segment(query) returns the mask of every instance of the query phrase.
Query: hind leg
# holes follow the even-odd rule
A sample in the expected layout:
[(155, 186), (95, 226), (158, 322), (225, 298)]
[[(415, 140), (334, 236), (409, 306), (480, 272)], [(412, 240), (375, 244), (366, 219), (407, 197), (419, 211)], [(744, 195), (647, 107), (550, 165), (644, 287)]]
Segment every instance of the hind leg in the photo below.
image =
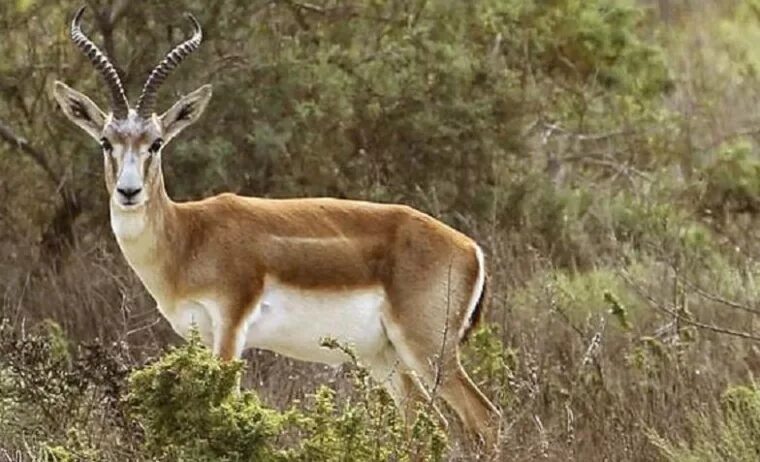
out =
[[(459, 361), (459, 344), (466, 327), (470, 322), (483, 291), (485, 274), (482, 252), (475, 245), (457, 245), (452, 239), (429, 233), (418, 234), (410, 231), (398, 235), (398, 253), (404, 257), (395, 263), (387, 291), (390, 304), (383, 318), (387, 334), (403, 362), (416, 372), (428, 389), (440, 394), (458, 415), (466, 428), (481, 437), (492, 448), (498, 441), (500, 413), (470, 380)], [(424, 221), (419, 221), (418, 226), (424, 226)]]
[(448, 339), (440, 333), (447, 331), (442, 328), (436, 329), (421, 329), (418, 324), (410, 323), (387, 322), (388, 336), (402, 361), (418, 375), (427, 389), (442, 397), (457, 414), (467, 430), (479, 436), (489, 448), (496, 446), (498, 439), (501, 416), (498, 410), (475, 385), (466, 373), (459, 360), (459, 340), (455, 329)]
[(468, 430), (482, 438), (487, 447), (494, 447), (498, 443), (501, 414), (498, 410), (483, 394), (472, 381), (458, 361), (453, 371), (446, 373), (440, 383), (441, 394), (444, 399), (456, 412)]
[(402, 417), (407, 425), (412, 424), (416, 417), (416, 413), (419, 406), (431, 406), (442, 427), (447, 428), (448, 422), (432, 401), (429, 395), (414, 373), (400, 358), (393, 345), (389, 343), (385, 349), (370, 362), (369, 367), (373, 379), (384, 387), (392, 397)]
[(435, 394), (439, 394), (456, 413), (468, 431), (480, 437), (489, 448), (496, 445), (498, 441), (500, 419), (501, 415), (497, 408), (489, 401), (471, 380), (461, 365), (456, 351), (449, 352), (447, 357), (440, 358), (435, 356), (440, 350), (434, 350), (435, 344), (431, 344), (429, 348), (436, 352), (432, 355), (423, 352), (424, 350), (408, 346), (416, 343), (406, 339), (402, 329), (398, 329), (394, 345), (404, 345), (398, 347), (399, 355), (421, 378), (425, 386)]

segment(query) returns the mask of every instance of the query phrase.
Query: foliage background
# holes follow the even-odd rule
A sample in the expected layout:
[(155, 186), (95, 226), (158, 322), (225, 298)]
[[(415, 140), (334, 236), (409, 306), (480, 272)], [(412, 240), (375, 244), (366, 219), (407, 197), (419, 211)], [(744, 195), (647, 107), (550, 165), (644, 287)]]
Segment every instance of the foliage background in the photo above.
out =
[[(225, 191), (270, 197), (329, 196), (408, 203), (474, 236), (487, 249), (494, 285), (488, 326), (471, 340), (466, 359), (473, 376), (504, 409), (504, 452), (515, 460), (755, 460), (752, 442), (760, 440), (753, 378), (760, 366), (757, 339), (758, 213), (760, 206), (758, 119), (760, 4), (755, 0), (550, 0), (427, 0), (201, 1), (88, 0), (87, 31), (113, 57), (130, 95), (135, 97), (151, 67), (188, 31), (180, 12), (193, 11), (204, 26), (204, 44), (165, 85), (158, 101), (161, 108), (206, 82), (214, 84), (214, 97), (202, 120), (167, 149), (165, 167), (170, 194), (179, 201)], [(16, 393), (19, 383), (48, 394), (39, 382), (23, 382), (56, 362), (29, 345), (35, 329), (61, 329), (54, 337), (73, 378), (83, 374), (76, 366), (85, 345), (121, 345), (95, 355), (113, 380), (82, 385), (119, 401), (129, 372), (179, 340), (159, 314), (120, 255), (110, 234), (97, 145), (64, 120), (49, 94), (52, 81), (60, 78), (105, 105), (106, 96), (99, 78), (67, 37), (68, 19), (79, 4), (71, 1), (17, 0), (0, 3), (0, 317), (7, 319), (1, 342), (7, 353), (0, 360), (0, 402), (9, 403), (0, 419), (0, 453), (35, 458), (39, 447), (86, 447), (100, 458), (119, 460), (112, 438), (136, 435), (135, 449), (144, 441), (132, 424), (82, 410), (79, 434), (63, 431), (64, 421), (42, 419), (29, 434), (2, 423), (25, 421), (24, 404), (39, 398)], [(245, 381), (267, 406), (283, 411), (327, 383), (339, 404), (359, 392), (339, 371), (282, 358), (266, 352), (249, 352)], [(94, 442), (86, 426), (106, 417), (115, 430)], [(468, 453), (453, 440), (447, 458), (468, 460)]]

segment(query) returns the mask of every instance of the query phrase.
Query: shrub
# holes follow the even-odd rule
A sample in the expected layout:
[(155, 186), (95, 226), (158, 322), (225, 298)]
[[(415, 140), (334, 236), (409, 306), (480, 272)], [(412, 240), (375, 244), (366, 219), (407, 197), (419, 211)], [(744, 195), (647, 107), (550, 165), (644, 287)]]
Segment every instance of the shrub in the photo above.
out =
[(334, 390), (322, 385), (301, 407), (298, 402), (286, 411), (267, 408), (253, 391), (239, 391), (239, 383), (243, 365), (241, 361), (221, 362), (201, 342), (196, 332), (185, 345), (173, 349), (155, 361), (134, 371), (128, 376), (124, 357), (115, 350), (104, 350), (97, 356), (83, 349), (60, 348), (68, 343), (57, 325), (47, 323), (37, 334), (23, 336), (13, 332), (6, 323), (0, 326), (0, 420), (0, 451), (22, 450), (35, 460), (48, 461), (130, 460), (287, 461), (441, 461), (447, 449), (447, 438), (426, 406), (419, 407), (415, 420), (405, 425), (399, 418), (396, 406), (384, 389), (371, 381), (367, 370), (355, 363), (349, 374), (354, 390), (347, 399), (339, 399)]
[(652, 436), (654, 444), (661, 450), (664, 457), (671, 462), (749, 462), (758, 460), (760, 456), (760, 390), (754, 384), (749, 386), (737, 386), (729, 388), (723, 395), (718, 415), (713, 418), (703, 415), (693, 414), (692, 425), (693, 436), (687, 441), (667, 441), (656, 435)]
[(331, 339), (326, 339), (323, 343), (324, 347), (340, 349), (351, 358), (353, 367), (348, 374), (354, 388), (354, 398), (342, 404), (336, 400), (335, 391), (322, 385), (311, 398), (311, 403), (303, 409), (293, 414), (292, 431), (298, 435), (297, 447), (289, 453), (289, 460), (305, 462), (315, 460), (333, 462), (352, 460), (383, 462), (387, 460), (433, 462), (442, 461), (447, 448), (447, 437), (433, 417), (433, 410), (423, 403), (419, 403), (414, 422), (402, 422), (393, 401), (384, 388), (370, 380), (368, 370), (360, 366), (352, 350)]
[(282, 429), (284, 417), (277, 412), (264, 407), (253, 392), (237, 392), (243, 365), (242, 361), (220, 362), (204, 347), (196, 333), (184, 347), (172, 350), (154, 363), (133, 373), (129, 379), (129, 392), (125, 398), (131, 414), (145, 431), (145, 447), (151, 457), (172, 460), (187, 458), (193, 460), (277, 460), (274, 440)]
[(556, 187), (545, 175), (531, 173), (513, 180), (509, 186), (503, 188), (499, 208), (496, 212), (496, 219), (504, 231), (521, 235), (530, 246), (538, 250), (542, 256), (551, 260), (556, 266), (566, 268), (587, 267), (597, 258), (595, 244), (587, 231), (588, 219), (594, 205), (592, 192), (580, 188)]
[(340, 403), (332, 389), (324, 386), (319, 388), (307, 406), (282, 412), (265, 407), (253, 391), (237, 391), (243, 365), (241, 361), (221, 362), (204, 347), (196, 333), (186, 345), (171, 351), (152, 364), (133, 373), (129, 380), (129, 393), (125, 398), (131, 414), (144, 430), (146, 456), (163, 460), (188, 459), (192, 460), (329, 461), (357, 460), (368, 461), (398, 460), (433, 461), (442, 460), (447, 440), (423, 408), (407, 434), (398, 417), (395, 405), (382, 388), (370, 382), (367, 370), (356, 366), (351, 375), (355, 389), (354, 398)]
[(473, 333), (465, 345), (463, 352), (463, 363), (471, 375), (472, 379), (504, 409), (509, 410), (517, 405), (517, 397), (513, 388), (517, 385), (515, 372), (518, 366), (518, 359), (516, 351), (505, 346), (502, 341), (500, 329), (494, 324), (485, 324)]
[(751, 144), (745, 141), (738, 141), (723, 146), (719, 149), (716, 158), (702, 171), (702, 189), (701, 206), (703, 213), (708, 213), (722, 219), (727, 220), (732, 213), (746, 213), (757, 214), (760, 210), (760, 160), (754, 152)]
[(552, 75), (561, 75), (564, 80), (586, 82), (595, 81), (620, 93), (631, 93), (646, 97), (659, 94), (671, 85), (662, 50), (656, 46), (645, 42), (637, 35), (644, 17), (643, 12), (632, 1), (606, 0), (583, 1), (579, 0), (554, 0), (550, 2), (533, 1), (516, 3), (523, 5), (519, 18), (522, 24), (531, 25), (537, 29), (531, 36), (536, 54), (535, 58), (540, 67)]
[(105, 346), (93, 343), (71, 347), (57, 324), (47, 321), (24, 333), (17, 332), (6, 321), (0, 321), (0, 431), (3, 449), (23, 448), (31, 441), (50, 449), (68, 447), (76, 454), (94, 454), (113, 445), (129, 447), (131, 443), (131, 428), (120, 410), (119, 399), (128, 371), (121, 345)]

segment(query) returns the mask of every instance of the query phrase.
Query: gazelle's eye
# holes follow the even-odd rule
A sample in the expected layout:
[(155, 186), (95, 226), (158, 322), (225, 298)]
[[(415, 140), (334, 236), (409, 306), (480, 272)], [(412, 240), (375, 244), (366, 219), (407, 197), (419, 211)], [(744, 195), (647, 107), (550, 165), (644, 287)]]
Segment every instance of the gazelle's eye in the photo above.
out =
[(113, 147), (109, 140), (104, 137), (100, 140), (101, 144), (103, 150), (109, 153), (113, 151)]
[(160, 137), (153, 142), (149, 148), (149, 153), (154, 154), (159, 151), (163, 143), (163, 141)]

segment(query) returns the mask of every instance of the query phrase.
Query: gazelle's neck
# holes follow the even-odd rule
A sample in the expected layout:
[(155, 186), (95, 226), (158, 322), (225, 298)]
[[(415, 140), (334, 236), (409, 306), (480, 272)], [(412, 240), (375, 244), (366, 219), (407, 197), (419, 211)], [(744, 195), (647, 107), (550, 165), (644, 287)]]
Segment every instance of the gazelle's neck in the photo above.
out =
[(161, 244), (166, 235), (174, 205), (166, 192), (163, 181), (161, 174), (152, 189), (151, 195), (146, 203), (136, 210), (125, 210), (110, 201), (110, 217), (112, 230), (125, 256), (133, 267), (142, 263), (148, 263), (158, 257)]

